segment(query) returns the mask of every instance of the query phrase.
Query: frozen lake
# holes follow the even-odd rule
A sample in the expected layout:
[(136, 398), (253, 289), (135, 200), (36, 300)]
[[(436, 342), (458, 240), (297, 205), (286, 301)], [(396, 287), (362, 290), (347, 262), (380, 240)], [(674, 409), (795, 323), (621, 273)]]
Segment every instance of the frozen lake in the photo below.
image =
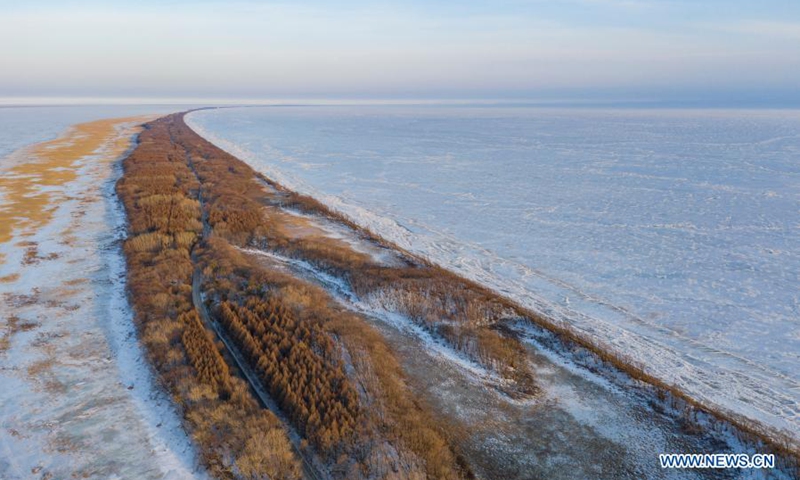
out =
[(319, 198), (396, 243), (508, 295), (527, 306), (562, 321), (646, 365), (652, 373), (691, 392), (695, 397), (788, 431), (800, 432), (800, 139), (800, 111), (564, 110), (517, 107), (243, 107), (203, 111), (190, 114), (187, 122), (207, 138), (287, 186)]

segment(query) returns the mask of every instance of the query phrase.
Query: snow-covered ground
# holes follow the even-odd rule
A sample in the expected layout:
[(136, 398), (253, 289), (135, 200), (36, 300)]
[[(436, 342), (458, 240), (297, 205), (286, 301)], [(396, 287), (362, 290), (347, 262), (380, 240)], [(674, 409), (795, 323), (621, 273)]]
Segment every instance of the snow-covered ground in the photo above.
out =
[[(15, 232), (10, 242), (0, 243), (0, 365), (0, 478), (186, 479), (206, 477), (196, 468), (196, 454), (168, 397), (157, 388), (137, 340), (125, 291), (125, 274), (120, 242), (125, 235), (124, 213), (114, 194), (114, 184), (121, 173), (119, 138), (133, 139), (135, 122), (121, 123), (102, 149), (71, 164), (78, 174), (76, 180), (41, 188), (49, 193), (49, 205), (54, 213), (50, 222)], [(69, 113), (66, 107), (54, 118), (40, 111), (39, 128), (24, 138), (37, 141), (52, 138), (65, 121), (99, 118), (83, 110)], [(0, 159), (0, 176), (15, 165), (39, 161), (26, 149)], [(0, 129), (3, 145), (15, 144), (15, 129)], [(0, 127), (13, 118), (0, 115)], [(130, 108), (119, 113), (135, 113)], [(27, 181), (35, 182), (35, 173)]]
[(188, 115), (188, 122), (198, 133), (286, 186), (318, 198), (399, 245), (487, 285), (640, 361), (655, 375), (688, 391), (697, 398), (800, 436), (800, 186), (800, 111), (552, 110), (518, 107), (324, 107), (210, 109)]

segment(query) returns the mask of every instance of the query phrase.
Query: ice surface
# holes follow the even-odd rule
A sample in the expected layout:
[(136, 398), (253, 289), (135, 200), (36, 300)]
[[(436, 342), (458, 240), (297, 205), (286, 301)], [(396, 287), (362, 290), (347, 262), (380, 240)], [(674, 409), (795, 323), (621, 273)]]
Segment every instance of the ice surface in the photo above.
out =
[(401, 246), (483, 283), (642, 362), (654, 374), (681, 387), (700, 399), (800, 436), (800, 111), (560, 110), (517, 107), (326, 107), (210, 109), (189, 115), (189, 124), (202, 135), (286, 186), (316, 197)]

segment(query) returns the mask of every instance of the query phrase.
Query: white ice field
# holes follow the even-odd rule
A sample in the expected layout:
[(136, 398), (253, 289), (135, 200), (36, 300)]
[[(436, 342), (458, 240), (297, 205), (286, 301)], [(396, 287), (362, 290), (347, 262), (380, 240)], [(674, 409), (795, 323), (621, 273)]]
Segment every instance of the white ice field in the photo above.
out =
[(196, 112), (187, 117), (190, 125), (208, 139), (287, 186), (316, 197), (383, 236), (446, 267), (489, 286), (534, 309), (565, 323), (645, 365), (650, 372), (707, 402), (800, 436), (800, 111), (577, 110), (516, 107), (305, 106), (219, 109)]

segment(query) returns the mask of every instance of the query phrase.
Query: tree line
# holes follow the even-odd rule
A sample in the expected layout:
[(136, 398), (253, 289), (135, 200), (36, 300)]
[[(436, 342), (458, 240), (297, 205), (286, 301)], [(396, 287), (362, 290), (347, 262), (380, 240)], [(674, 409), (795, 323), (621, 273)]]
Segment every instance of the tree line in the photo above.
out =
[(354, 388), (344, 373), (341, 362), (334, 355), (334, 345), (319, 325), (298, 322), (276, 297), (272, 297), (265, 301), (257, 297), (250, 297), (242, 306), (226, 300), (218, 306), (218, 315), (257, 370), (272, 396), (300, 429), (303, 435), (324, 453), (338, 453), (336, 447), (348, 440), (353, 433), (358, 413), (358, 402)]

